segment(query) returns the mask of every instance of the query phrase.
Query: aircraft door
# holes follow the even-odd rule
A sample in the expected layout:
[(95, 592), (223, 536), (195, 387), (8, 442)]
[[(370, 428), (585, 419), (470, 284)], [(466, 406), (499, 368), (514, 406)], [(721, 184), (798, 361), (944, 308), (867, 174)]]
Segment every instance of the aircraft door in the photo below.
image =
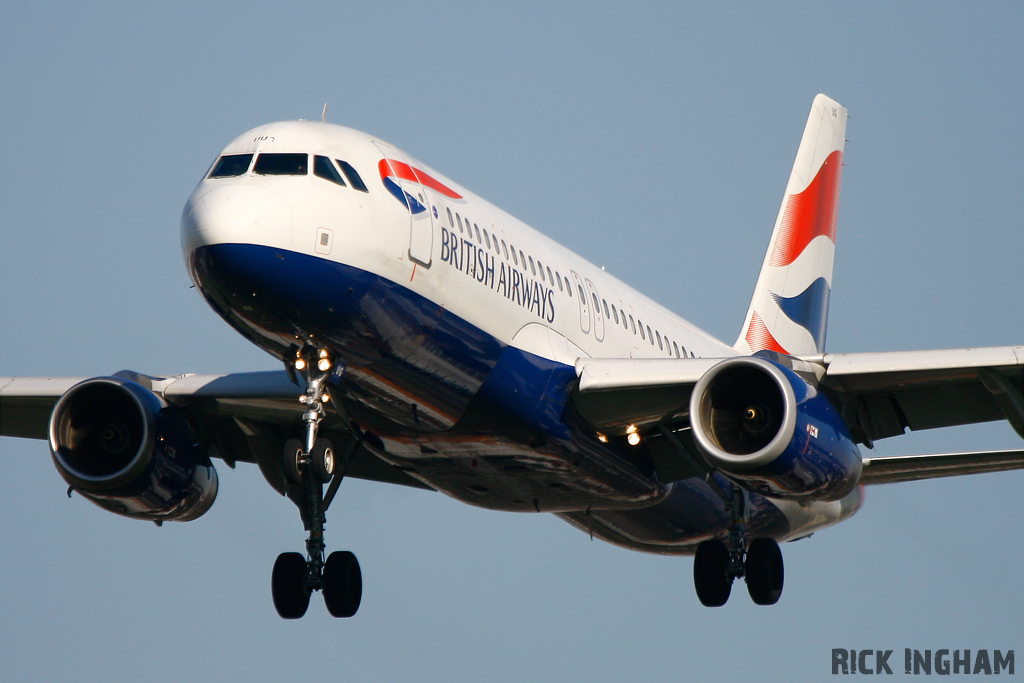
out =
[(593, 303), (594, 336), (597, 341), (603, 342), (605, 334), (605, 320), (600, 303), (601, 299), (597, 293), (594, 284), (588, 279), (586, 279), (586, 285), (590, 299), (589, 303)]
[(586, 334), (590, 332), (591, 324), (591, 319), (590, 306), (587, 293), (584, 287), (583, 282), (579, 275), (574, 271), (569, 271), (573, 280), (573, 285), (576, 289), (575, 296), (578, 300), (580, 317), (580, 323), (582, 332)]
[(417, 179), (416, 173), (397, 149), (378, 141), (373, 141), (384, 157), (379, 163), (379, 171), (383, 182), (388, 191), (410, 210), (410, 236), (408, 254), (412, 260), (429, 267), (431, 263), (434, 227), (434, 207), (426, 191)]

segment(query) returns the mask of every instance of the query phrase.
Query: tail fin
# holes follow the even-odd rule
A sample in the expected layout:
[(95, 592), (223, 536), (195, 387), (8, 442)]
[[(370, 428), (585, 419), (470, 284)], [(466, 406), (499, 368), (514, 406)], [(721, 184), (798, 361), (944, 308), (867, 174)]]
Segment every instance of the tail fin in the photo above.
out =
[(790, 354), (811, 354), (824, 352), (829, 298), (832, 279), (836, 225), (847, 114), (847, 110), (827, 96), (819, 94), (815, 97), (741, 334), (733, 347), (742, 353), (753, 353), (765, 349)]

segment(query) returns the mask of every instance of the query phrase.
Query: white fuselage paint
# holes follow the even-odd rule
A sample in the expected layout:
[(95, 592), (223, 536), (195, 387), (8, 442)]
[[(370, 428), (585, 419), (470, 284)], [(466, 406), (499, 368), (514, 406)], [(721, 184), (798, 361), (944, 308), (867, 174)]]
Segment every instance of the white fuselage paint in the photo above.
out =
[[(530, 324), (541, 324), (568, 340), (589, 357), (675, 358), (675, 345), (696, 357), (735, 355), (735, 351), (574, 253), (407, 154), (400, 158), (457, 192), (464, 199), (451, 199), (428, 187), (417, 186), (427, 206), (432, 224), (433, 236), (430, 266), (410, 257), (411, 229), (410, 211), (383, 188), (377, 170), (382, 148), (395, 149), (375, 138), (342, 126), (309, 122), (287, 122), (264, 125), (238, 137), (221, 153), (300, 152), (347, 160), (358, 170), (371, 192), (361, 193), (313, 176), (244, 176), (200, 181), (185, 211), (204, 203), (207, 213), (223, 212), (223, 220), (204, 220), (200, 229), (184, 229), (182, 237), (185, 256), (201, 244), (244, 243), (281, 248), (349, 265), (390, 280), (436, 303), (504, 343), (520, 347), (517, 334)], [(551, 351), (534, 343), (524, 350), (571, 365), (575, 358), (551, 357)], [(323, 229), (330, 232), (330, 251), (318, 248)], [(615, 307), (619, 317), (605, 315), (604, 304)], [(549, 279), (547, 269), (561, 278), (561, 286)], [(526, 334), (522, 344), (531, 344), (538, 336)], [(487, 231), (489, 237), (478, 240), (476, 228)], [(580, 306), (579, 290), (585, 291), (588, 300)], [(263, 200), (248, 196), (250, 192), (269, 195)], [(238, 218), (237, 212), (251, 210), (251, 217)], [(459, 220), (449, 226), (448, 210)], [(520, 252), (526, 257), (526, 265), (518, 263)], [(534, 269), (543, 263), (544, 275)], [(566, 280), (574, 291), (570, 297)]]

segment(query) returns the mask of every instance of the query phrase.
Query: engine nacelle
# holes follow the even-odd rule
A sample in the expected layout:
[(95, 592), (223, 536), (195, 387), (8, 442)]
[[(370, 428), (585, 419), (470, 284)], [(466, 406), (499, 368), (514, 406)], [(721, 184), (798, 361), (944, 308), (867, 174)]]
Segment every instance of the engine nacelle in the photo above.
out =
[(756, 357), (742, 357), (723, 361), (709, 370), (696, 384), (690, 400), (690, 416), (693, 436), (705, 460), (724, 475), (747, 489), (775, 498), (837, 500), (849, 493), (858, 483), (862, 467), (859, 451), (842, 419), (828, 399), (793, 371), (767, 359)]
[(104, 377), (86, 380), (69, 389), (56, 404), (49, 421), (49, 440), (52, 457), (60, 474), (71, 487), (104, 509), (130, 517), (154, 521), (188, 521), (198, 518), (212, 506), (218, 490), (217, 474), (190, 427), (179, 410), (139, 384), (115, 377)]

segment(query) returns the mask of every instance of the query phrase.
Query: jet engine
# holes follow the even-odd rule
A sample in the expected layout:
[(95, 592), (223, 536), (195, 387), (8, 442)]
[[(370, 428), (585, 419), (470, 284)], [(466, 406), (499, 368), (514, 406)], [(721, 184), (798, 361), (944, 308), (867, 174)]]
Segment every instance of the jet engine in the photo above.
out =
[(860, 454), (845, 424), (830, 401), (815, 388), (790, 369), (768, 359), (754, 356), (729, 359), (711, 368), (696, 384), (690, 400), (690, 417), (693, 436), (704, 459), (714, 468), (744, 488), (767, 496), (798, 500), (814, 499), (837, 500), (849, 493), (858, 483), (862, 466)]
[(139, 384), (116, 377), (101, 377), (83, 381), (67, 391), (56, 404), (49, 421), (49, 443), (54, 462), (61, 475), (72, 488), (104, 509), (130, 517), (159, 522), (167, 520), (188, 521), (198, 518), (212, 506), (219, 488), (216, 472), (180, 410)]

